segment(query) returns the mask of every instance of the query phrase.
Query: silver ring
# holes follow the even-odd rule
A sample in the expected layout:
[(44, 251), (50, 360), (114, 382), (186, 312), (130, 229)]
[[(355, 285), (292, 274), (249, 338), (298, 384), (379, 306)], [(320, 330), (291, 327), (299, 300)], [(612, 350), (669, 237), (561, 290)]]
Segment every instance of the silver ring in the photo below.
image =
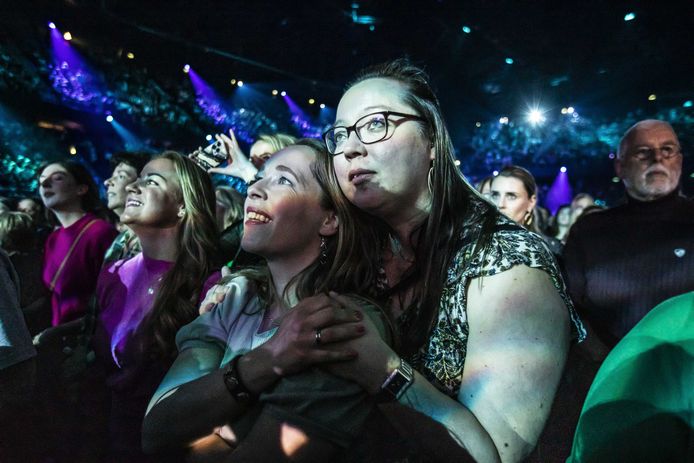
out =
[(317, 346), (321, 344), (321, 330), (322, 329), (319, 328), (315, 329), (315, 341), (314, 341)]

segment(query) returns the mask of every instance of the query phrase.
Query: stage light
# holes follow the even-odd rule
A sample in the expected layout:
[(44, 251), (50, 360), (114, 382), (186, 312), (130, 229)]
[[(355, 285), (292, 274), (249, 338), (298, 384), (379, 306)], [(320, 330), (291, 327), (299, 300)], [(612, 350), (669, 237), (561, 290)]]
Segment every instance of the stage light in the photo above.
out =
[(693, 171), (690, 175), (691, 178), (694, 178), (694, 173)]
[(609, 159), (613, 159), (615, 158), (615, 154), (613, 153), (609, 153), (608, 157)]
[(648, 96), (648, 100), (651, 101), (655, 101), (657, 97), (656, 96), (655, 94), (651, 94)]
[(234, 84), (235, 86), (237, 82), (236, 79), (232, 79), (231, 78), (230, 83), (233, 87)]
[(561, 110), (561, 114), (567, 114), (568, 112), (568, 108), (564, 107)]
[(499, 123), (502, 124), (508, 124), (509, 122), (509, 118), (505, 116), (500, 118), (499, 119)]
[(567, 113), (569, 114), (573, 114), (575, 110), (574, 108), (570, 106), (570, 107), (567, 108)]
[(77, 154), (77, 150), (75, 146), (70, 146), (69, 151), (70, 155), (75, 155)]
[(467, 26), (463, 26), (462, 29), (463, 32), (467, 34), (471, 33), (471, 28)]
[(511, 58), (506, 58), (505, 61), (505, 63), (510, 65), (514, 63), (514, 60)]
[(561, 166), (563, 167), (560, 167), (560, 172), (565, 173), (567, 172), (567, 168), (565, 166)]
[(692, 107), (694, 104), (691, 100), (688, 100), (683, 103), (683, 107), (688, 108)]
[(211, 141), (213, 138), (213, 136), (209, 134), (208, 135), (207, 134), (205, 138), (207, 141)]
[(114, 119), (112, 115), (110, 115), (110, 114), (106, 116), (106, 121), (110, 123), (111, 121), (112, 123)]
[(315, 99), (311, 98), (308, 101), (309, 104), (312, 105), (315, 103)]
[(72, 40), (72, 36), (70, 32), (66, 32), (63, 34), (63, 38), (67, 41), (68, 41)]
[(135, 57), (134, 53), (130, 52), (128, 52), (126, 56), (127, 56), (127, 58), (132, 60), (132, 59), (136, 58)]
[(56, 29), (56, 26), (54, 22), (49, 22), (48, 25), (49, 28), (52, 29)]
[(454, 163), (456, 166), (460, 166), (461, 163), (459, 159), (458, 161), (457, 158), (454, 162)]
[(285, 96), (287, 95), (287, 92), (285, 91), (283, 91), (279, 94), (284, 97)]
[(321, 103), (320, 106), (321, 109), (325, 109), (326, 105), (323, 103)]
[(543, 112), (538, 109), (532, 109), (528, 112), (527, 119), (531, 124), (536, 125), (540, 124), (545, 121), (545, 116), (544, 118)]
[(481, 127), (481, 122), (476, 122), (475, 125), (478, 129), (479, 128)]
[(493, 176), (497, 176), (499, 175), (499, 171), (495, 170), (492, 173)]
[(183, 68), (183, 72), (185, 73), (189, 73), (190, 69), (190, 66), (187, 64), (185, 64)]
[(275, 96), (277, 96), (279, 92), (277, 91), (279, 90), (273, 89), (272, 91), (272, 95)]
[(369, 28), (369, 29), (371, 32), (375, 31), (375, 27), (374, 25), (370, 25)]
[(243, 87), (244, 83), (242, 80), (240, 80), (237, 82), (237, 86), (239, 87)]
[(618, 177), (613, 177), (612, 180), (613, 183), (618, 183), (620, 182), (620, 178)]
[(627, 13), (624, 17), (624, 21), (631, 21), (635, 19), (636, 17), (635, 13), (631, 12), (629, 13)]

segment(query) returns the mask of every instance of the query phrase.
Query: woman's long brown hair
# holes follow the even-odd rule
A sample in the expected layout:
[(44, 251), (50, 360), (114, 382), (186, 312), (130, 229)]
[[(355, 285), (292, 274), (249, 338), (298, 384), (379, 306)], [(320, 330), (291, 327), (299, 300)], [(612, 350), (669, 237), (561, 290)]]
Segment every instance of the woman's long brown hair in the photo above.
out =
[(177, 152), (167, 151), (156, 157), (172, 161), (180, 186), (185, 212), (180, 229), (178, 240), (180, 247), (174, 264), (165, 274), (155, 300), (151, 311), (139, 328), (141, 335), (142, 347), (150, 359), (172, 360), (176, 355), (175, 335), (182, 326), (190, 322), (198, 315), (197, 302), (206, 279), (217, 269), (215, 255), (218, 245), (218, 233), (215, 217), (215, 195), (210, 177), (191, 160)]
[(441, 295), (453, 257), (464, 244), (472, 244), (473, 253), (466, 257), (468, 261), (486, 249), (496, 224), (499, 214), (493, 206), (482, 198), (476, 190), (468, 183), (455, 164), (454, 148), (445, 124), (438, 99), (428, 82), (428, 77), (422, 70), (405, 59), (399, 59), (363, 70), (347, 87), (348, 89), (359, 83), (372, 78), (391, 79), (403, 85), (402, 101), (424, 119), (423, 135), (431, 141), (435, 151), (435, 157), (431, 171), (432, 206), (428, 218), (413, 234), (412, 240), (416, 254), (415, 263), (396, 286), (389, 291), (390, 295), (401, 295), (408, 289), (414, 289), (414, 300), (406, 309), (405, 324), (399, 327), (403, 343), (402, 355), (411, 355), (425, 344), (437, 320)]

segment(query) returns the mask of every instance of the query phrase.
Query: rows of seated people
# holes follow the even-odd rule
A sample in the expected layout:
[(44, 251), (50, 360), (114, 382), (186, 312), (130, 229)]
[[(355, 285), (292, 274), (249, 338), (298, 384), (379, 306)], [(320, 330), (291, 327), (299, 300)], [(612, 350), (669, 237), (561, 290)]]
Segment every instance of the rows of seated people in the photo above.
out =
[[(426, 74), (403, 59), (363, 70), (346, 89), (337, 108), (336, 123), (318, 140), (275, 135), (261, 137), (246, 157), (232, 131), (216, 136), (228, 160), (216, 168), (202, 162), (203, 153), (115, 154), (104, 203), (89, 171), (74, 161), (54, 161), (40, 168), (38, 198), (14, 198), (0, 214), (0, 461), (45, 462), (260, 461), (424, 462), (429, 461), (692, 461), (692, 404), (694, 373), (694, 202), (680, 194), (683, 151), (671, 126), (666, 121), (644, 120), (629, 128), (618, 145), (615, 169), (625, 188), (625, 203), (609, 208), (597, 206), (588, 194), (580, 194), (550, 217), (538, 204), (536, 183), (529, 169), (510, 165), (473, 188), (457, 168), (450, 138)], [(230, 187), (214, 187), (210, 173), (232, 176), (247, 184), (246, 197)]]

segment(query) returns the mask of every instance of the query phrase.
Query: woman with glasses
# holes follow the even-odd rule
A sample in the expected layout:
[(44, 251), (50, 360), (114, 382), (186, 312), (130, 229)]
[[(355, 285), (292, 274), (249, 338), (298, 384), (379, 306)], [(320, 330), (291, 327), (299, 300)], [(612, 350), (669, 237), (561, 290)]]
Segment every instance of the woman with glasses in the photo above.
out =
[[(437, 100), (423, 72), (402, 59), (364, 71), (346, 90), (338, 106), (335, 125), (323, 135), (342, 191), (353, 204), (370, 215), (385, 230), (379, 242), (379, 285), (403, 342), (397, 352), (368, 333), (360, 343), (367, 346), (345, 374), (373, 393), (383, 391), (399, 404), (415, 410), (444, 426), (453, 441), (477, 461), (521, 461), (533, 450), (549, 413), (572, 336), (582, 338), (585, 333), (574, 311), (557, 267), (542, 240), (510, 221), (480, 197), (459, 172), (454, 162), (454, 152)], [(416, 441), (427, 426), (409, 422), (399, 430), (408, 435), (402, 442)], [(441, 455), (442, 441), (421, 444), (430, 455)]]

